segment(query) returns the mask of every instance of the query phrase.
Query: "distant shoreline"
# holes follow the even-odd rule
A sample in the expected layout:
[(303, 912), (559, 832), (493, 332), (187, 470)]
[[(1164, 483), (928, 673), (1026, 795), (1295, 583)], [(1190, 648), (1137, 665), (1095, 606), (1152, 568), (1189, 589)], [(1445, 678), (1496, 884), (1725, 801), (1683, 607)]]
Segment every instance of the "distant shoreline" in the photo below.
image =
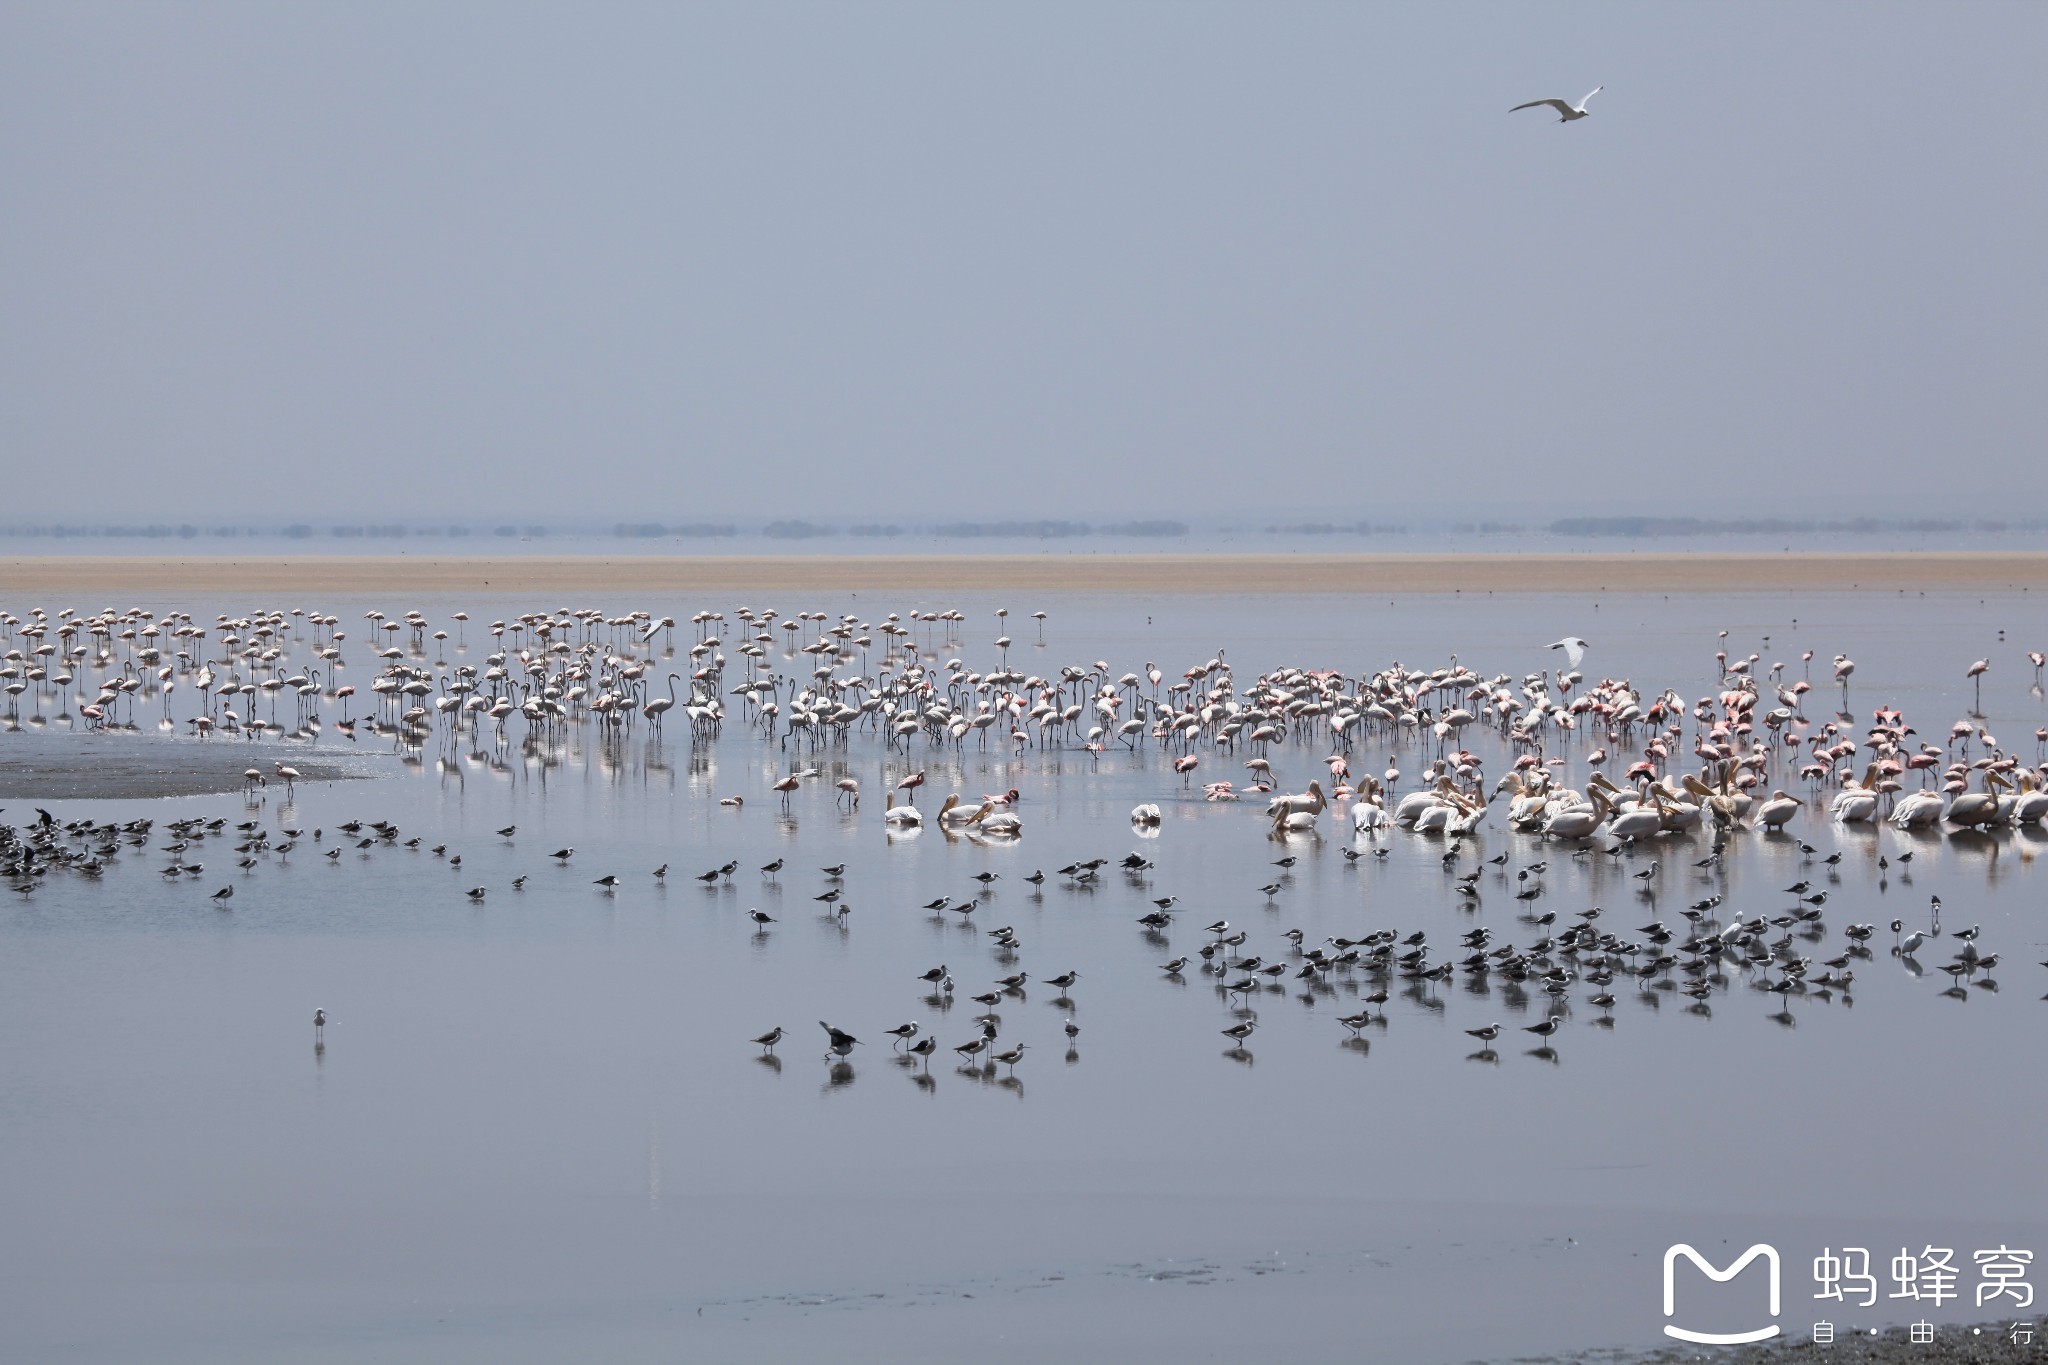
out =
[[(200, 594), (287, 593), (317, 598), (387, 593), (501, 593), (573, 596), (599, 592), (665, 594), (864, 591), (1207, 594), (1654, 593), (1664, 594), (1826, 591), (1944, 591), (2048, 589), (2048, 552), (1969, 552), (1346, 554), (1155, 554), (763, 556), (517, 556), (249, 556), (233, 557), (25, 556), (0, 559), (0, 606), (56, 605), (88, 610), (167, 593)], [(83, 594), (82, 601), (28, 603), (28, 596)]]

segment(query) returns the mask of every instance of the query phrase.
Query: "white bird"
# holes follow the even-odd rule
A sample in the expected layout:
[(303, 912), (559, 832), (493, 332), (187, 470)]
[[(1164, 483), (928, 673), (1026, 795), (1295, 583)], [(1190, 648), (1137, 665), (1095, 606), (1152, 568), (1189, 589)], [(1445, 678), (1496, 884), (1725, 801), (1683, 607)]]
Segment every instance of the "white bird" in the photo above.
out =
[(1556, 109), (1560, 115), (1560, 122), (1574, 121), (1586, 117), (1588, 113), (1586, 106), (1594, 95), (1598, 94), (1605, 86), (1601, 86), (1588, 93), (1575, 107), (1558, 98), (1543, 99), (1516, 106), (1509, 112), (1515, 112), (1533, 107), (1546, 106)]
[(1587, 642), (1577, 637), (1566, 637), (1548, 647), (1552, 649), (1563, 649), (1566, 653), (1569, 667), (1573, 669), (1579, 668), (1584, 654), (1589, 647)]

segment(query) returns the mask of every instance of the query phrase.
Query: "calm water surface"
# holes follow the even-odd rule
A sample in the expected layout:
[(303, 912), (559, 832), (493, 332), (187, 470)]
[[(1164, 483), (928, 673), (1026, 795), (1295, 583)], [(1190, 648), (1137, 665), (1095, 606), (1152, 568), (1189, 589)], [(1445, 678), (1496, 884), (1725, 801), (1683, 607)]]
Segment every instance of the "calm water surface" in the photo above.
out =
[[(1788, 1332), (1809, 1313), (1807, 1264), (1824, 1246), (2048, 1248), (2042, 920), (2038, 829), (1953, 838), (1795, 823), (1832, 869), (1783, 838), (1738, 834), (1717, 870), (1690, 839), (1586, 858), (1490, 822), (1456, 869), (1486, 868), (1478, 909), (1460, 909), (1438, 840), (1396, 831), (1354, 864), (1348, 820), (1277, 845), (1256, 804), (1204, 804), (1157, 750), (886, 749), (872, 735), (798, 754), (731, 718), (715, 740), (573, 731), (555, 748), (437, 736), (410, 761), (370, 735), (293, 741), (196, 740), (154, 729), (159, 703), (139, 701), (140, 733), (87, 735), (46, 714), (0, 735), (0, 777), (290, 762), (337, 776), (286, 792), (56, 801), (10, 786), (0, 821), (154, 818), (157, 832), (95, 881), (56, 872), (0, 909), (0, 1354), (18, 1360), (601, 1360), (1362, 1358), (1442, 1361), (1657, 1340), (1662, 1249), (1772, 1241), (1786, 1251)], [(1696, 698), (1716, 691), (1715, 648), (1789, 663), (1815, 650), (1813, 721), (1839, 701), (1824, 660), (1854, 655), (1853, 712), (1893, 703), (1935, 743), (1973, 704), (1964, 666), (1990, 656), (1981, 723), (2029, 763), (2048, 712), (2022, 653), (2048, 636), (2031, 596), (1371, 597), (786, 601), (773, 606), (861, 614), (960, 607), (968, 622), (936, 655), (992, 668), (999, 605), (1023, 671), (1106, 661), (1113, 676), (1155, 660), (1170, 676), (1224, 651), (1242, 688), (1268, 666), (1466, 665), (1517, 676), (1558, 663), (1544, 643), (1570, 633), (1594, 642), (1585, 669)], [(1534, 988), (1456, 979), (1394, 994), (1357, 1040), (1336, 1023), (1374, 983), (1361, 973), (1309, 992), (1290, 974), (1246, 1002), (1201, 973), (1161, 974), (1221, 917), (1251, 933), (1244, 950), (1288, 962), (1286, 939), (1424, 931), (1439, 961), (1476, 925), (1518, 945), (1537, 939), (1514, 874), (1535, 861), (1559, 927), (1592, 905), (1621, 937), (1717, 892), (1724, 916), (1783, 913), (1797, 879), (1831, 892), (1815, 960), (1841, 952), (1848, 922), (1925, 924), (1930, 897), (2004, 960), (1989, 982), (1946, 997), (1950, 936), (1903, 963), (1883, 928), (1851, 991), (1778, 998), (1736, 972), (1701, 1012), (1676, 992), (1618, 983), (1610, 1017), (1581, 982), (1549, 1050), (1518, 1029), (1550, 1012)], [(921, 766), (927, 811), (948, 794), (1019, 790), (1020, 840), (885, 835), (881, 792)], [(162, 879), (166, 822), (191, 815), (307, 830), (297, 849), (242, 871), (225, 836), (194, 846), (202, 876)], [(484, 621), (562, 602), (151, 602), (203, 617), (273, 605), (471, 616), (456, 662), (482, 662)], [(980, 990), (1018, 970), (1033, 981), (998, 1007), (1003, 1045), (1027, 1044), (1016, 1070), (959, 1065)], [(1025, 873), (1138, 850), (1157, 867), (1083, 887)], [(1328, 735), (1270, 753), (1288, 790), (1320, 774)], [(1366, 737), (1353, 768), (1420, 773), (1416, 744)], [(941, 1043), (928, 1071), (893, 1053), (885, 1029), (914, 1018)], [(403, 838), (360, 852), (336, 825), (390, 819)], [(768, 784), (798, 764), (822, 770), (784, 809)], [(822, 1019), (863, 1039), (846, 1062), (823, 1060)], [(1596, 736), (1553, 744), (1575, 786)], [(848, 774), (867, 792), (858, 814), (837, 809), (829, 781)], [(1133, 922), (1165, 895), (1181, 899), (1163, 936)], [(1165, 807), (1157, 834), (1135, 834), (1126, 815), (1141, 800)], [(369, 659), (351, 640), (343, 680), (368, 693)], [(613, 602), (679, 616), (736, 602)], [(960, 984), (950, 1003), (917, 978), (943, 962)], [(1929, 1310), (1884, 1300), (1862, 1319), (1900, 1323)], [(1510, 1029), (1489, 1054), (1462, 1031), (1499, 1021)], [(1250, 776), (1208, 749), (1197, 778)], [(812, 898), (836, 883), (854, 909), (842, 920)], [(780, 1024), (789, 1034), (771, 1059), (746, 1039)], [(1259, 1030), (1241, 1049), (1219, 1031), (1255, 1013)], [(1004, 924), (1022, 944), (1004, 955), (985, 932)], [(1654, 898), (1631, 874), (1661, 860)], [(1967, 1299), (1930, 1316), (1985, 1318)], [(1043, 978), (1079, 970), (1068, 999)], [(920, 909), (943, 894), (972, 914)]]

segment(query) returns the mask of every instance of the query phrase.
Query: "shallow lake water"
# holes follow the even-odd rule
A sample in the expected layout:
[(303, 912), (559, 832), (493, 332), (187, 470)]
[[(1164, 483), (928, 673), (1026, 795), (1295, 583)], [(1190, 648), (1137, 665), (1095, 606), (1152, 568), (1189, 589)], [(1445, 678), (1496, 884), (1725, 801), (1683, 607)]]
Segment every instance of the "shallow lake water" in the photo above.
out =
[[(1742, 830), (1709, 868), (1705, 836), (1652, 839), (1613, 857), (1505, 829), (1502, 802), (1448, 870), (1445, 840), (1396, 830), (1359, 839), (1336, 808), (1313, 837), (1272, 838), (1260, 802), (1205, 803), (1200, 781), (1252, 775), (1207, 745), (1188, 788), (1159, 748), (888, 745), (870, 731), (815, 749), (763, 738), (736, 703), (715, 737), (673, 719), (608, 742), (586, 721), (553, 742), (438, 732), (414, 753), (364, 729), (343, 740), (334, 699), (298, 738), (191, 738), (189, 690), (134, 703), (134, 732), (84, 733), (71, 706), (22, 699), (0, 743), (0, 823), (154, 820), (97, 878), (57, 870), (0, 903), (0, 1355), (28, 1360), (602, 1360), (1363, 1358), (1445, 1362), (1660, 1340), (1660, 1257), (1681, 1240), (1722, 1261), (1756, 1241), (1784, 1250), (1786, 1332), (1814, 1317), (1812, 1259), (1826, 1248), (1870, 1247), (1881, 1296), (1870, 1310), (1823, 1304), (1843, 1324), (1975, 1319), (1973, 1250), (2048, 1247), (2042, 921), (2038, 827), (1962, 836), (1828, 825), (1822, 798), (1781, 837)], [(1454, 596), (1390, 601), (1363, 593), (1325, 598), (817, 598), (776, 607), (860, 615), (960, 608), (956, 640), (917, 627), (916, 644), (973, 668), (1181, 670), (1223, 654), (1241, 690), (1269, 667), (1466, 666), (1514, 677), (1559, 665), (1549, 640), (1587, 637), (1585, 671), (1699, 699), (1719, 690), (1716, 649), (1813, 678), (1807, 720), (1833, 718), (1832, 655), (1853, 655), (1852, 736), (1890, 704), (1937, 745), (1976, 700), (1964, 667), (1988, 656), (1979, 725), (2029, 765), (2048, 711), (2025, 653), (2048, 637), (2032, 595)], [(1524, 946), (1592, 909), (1622, 939), (1718, 894), (1717, 918), (1786, 913), (1798, 880), (1829, 893), (1811, 957), (1842, 953), (1848, 923), (1879, 924), (1850, 989), (1773, 994), (1736, 969), (1704, 1003), (1623, 976), (1607, 1011), (1576, 981), (1550, 1040), (1519, 1031), (1556, 1011), (1537, 985), (1457, 974), (1435, 985), (1349, 972), (1306, 986), (1288, 940), (1421, 932), (1439, 962), (1475, 927)], [(335, 613), (355, 636), (366, 611), (419, 609), (451, 638), (419, 658), (481, 665), (488, 621), (562, 602), (149, 602), (199, 617), (305, 604)], [(883, 792), (920, 768), (919, 806), (1018, 789), (1019, 839), (887, 833)], [(1198, 949), (1221, 918), (1289, 972), (1242, 996), (1217, 976), (1157, 966)], [(1894, 1253), (1954, 1247), (1963, 1291), (1952, 1303), (1886, 1298)], [(1015, 1068), (958, 1059), (994, 981), (1030, 974), (993, 1008)], [(1423, 740), (1368, 734), (1352, 747), (1354, 771), (1423, 771)], [(1327, 732), (1267, 751), (1284, 790), (1326, 774)], [(180, 855), (205, 870), (165, 879), (167, 824), (195, 816), (227, 824)], [(1942, 971), (1970, 926), (2001, 965), (1956, 989)], [(940, 1044), (928, 1067), (899, 1053), (884, 1030), (913, 1019)], [(1897, 957), (1890, 920), (1925, 929), (1937, 895), (1945, 936)], [(237, 822), (297, 843), (237, 867)], [(363, 715), (373, 661), (353, 638), (341, 671)], [(1571, 786), (1602, 735), (1553, 736)], [(309, 779), (243, 791), (235, 774), (284, 761)], [(1380, 984), (1390, 996), (1356, 1037), (1337, 1022)], [(1499, 737), (1471, 727), (1491, 785), (1510, 762)], [(390, 820), (401, 836), (359, 849), (347, 821)], [(736, 602), (593, 602), (677, 616)], [(822, 1019), (861, 1038), (849, 1058), (826, 1058)], [(687, 623), (673, 641), (655, 672), (689, 671)], [(169, 773), (228, 790), (157, 797)], [(1175, 923), (1154, 934), (1135, 920), (1170, 895)], [(777, 645), (765, 663), (807, 675), (813, 661)], [(943, 963), (958, 983), (950, 999), (918, 978)], [(1053, 869), (1108, 858), (1092, 886)], [(785, 807), (770, 783), (815, 766)], [(839, 776), (860, 780), (857, 812), (834, 801)], [(1156, 830), (1132, 828), (1137, 802), (1163, 807)], [(788, 1032), (771, 1057), (747, 1040), (777, 1025)], [(1477, 869), (1478, 901), (1456, 895), (1454, 876)], [(1490, 1049), (1464, 1030), (1506, 1024)]]

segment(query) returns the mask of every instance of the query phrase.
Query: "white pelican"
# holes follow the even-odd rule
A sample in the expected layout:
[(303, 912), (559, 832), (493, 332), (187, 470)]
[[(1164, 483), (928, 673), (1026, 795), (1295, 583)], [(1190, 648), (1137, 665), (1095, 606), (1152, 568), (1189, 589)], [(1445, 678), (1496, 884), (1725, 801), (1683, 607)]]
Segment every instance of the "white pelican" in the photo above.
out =
[(1924, 790), (1910, 794), (1897, 802), (1890, 817), (1890, 823), (1898, 829), (1923, 828), (1938, 822), (1943, 812), (1943, 800), (1939, 792)]
[(2048, 791), (2037, 789), (2031, 776), (2022, 773), (2020, 780), (2022, 792), (2014, 801), (2009, 817), (2012, 823), (2016, 825), (2041, 823), (2048, 814)]
[[(1976, 828), (1994, 822), (1998, 815), (1998, 795), (1993, 791), (1964, 792), (1956, 796), (1950, 803), (1945, 817), (1948, 823), (1959, 827)], [(1986, 782), (1991, 785), (2001, 785), (2001, 779), (1995, 774), (1989, 774)]]
[(1875, 819), (1881, 795), (1876, 789), (1877, 764), (1870, 764), (1860, 782), (1852, 782), (1834, 797), (1830, 804), (1831, 819), (1847, 823), (1861, 823)]
[(1318, 781), (1313, 779), (1309, 784), (1306, 794), (1295, 795), (1283, 794), (1274, 796), (1269, 803), (1267, 814), (1277, 820), (1300, 813), (1319, 815), (1326, 805), (1326, 799)]
[(1661, 831), (1663, 827), (1663, 817), (1654, 806), (1639, 806), (1633, 809), (1623, 810), (1617, 806), (1605, 832), (1618, 839), (1630, 839), (1643, 837)]
[(1590, 802), (1553, 809), (1546, 817), (1542, 829), (1544, 834), (1561, 838), (1583, 838), (1592, 834), (1598, 827), (1601, 817), (1600, 809)]
[(963, 805), (959, 796), (956, 792), (948, 796), (938, 815), (940, 823), (946, 827), (964, 827), (987, 817), (993, 810), (992, 804), (985, 802), (977, 808), (969, 808)]
[(1757, 808), (1756, 826), (1769, 830), (1780, 830), (1803, 808), (1803, 802), (1790, 796), (1782, 790), (1774, 790), (1770, 799)]
[(1445, 802), (1437, 789), (1421, 789), (1404, 796), (1393, 811), (1393, 822), (1399, 825), (1413, 827), (1420, 816), (1426, 811)]
[(1661, 787), (1653, 787), (1651, 791), (1652, 801), (1660, 816), (1661, 827), (1666, 831), (1685, 832), (1697, 828), (1700, 823), (1703, 813), (1701, 805), (1679, 800)]
[[(984, 834), (1001, 837), (1012, 837), (1021, 834), (1021, 819), (1015, 813), (999, 812), (992, 814), (980, 814), (969, 821)], [(982, 812), (987, 812), (989, 808), (985, 805)]]

